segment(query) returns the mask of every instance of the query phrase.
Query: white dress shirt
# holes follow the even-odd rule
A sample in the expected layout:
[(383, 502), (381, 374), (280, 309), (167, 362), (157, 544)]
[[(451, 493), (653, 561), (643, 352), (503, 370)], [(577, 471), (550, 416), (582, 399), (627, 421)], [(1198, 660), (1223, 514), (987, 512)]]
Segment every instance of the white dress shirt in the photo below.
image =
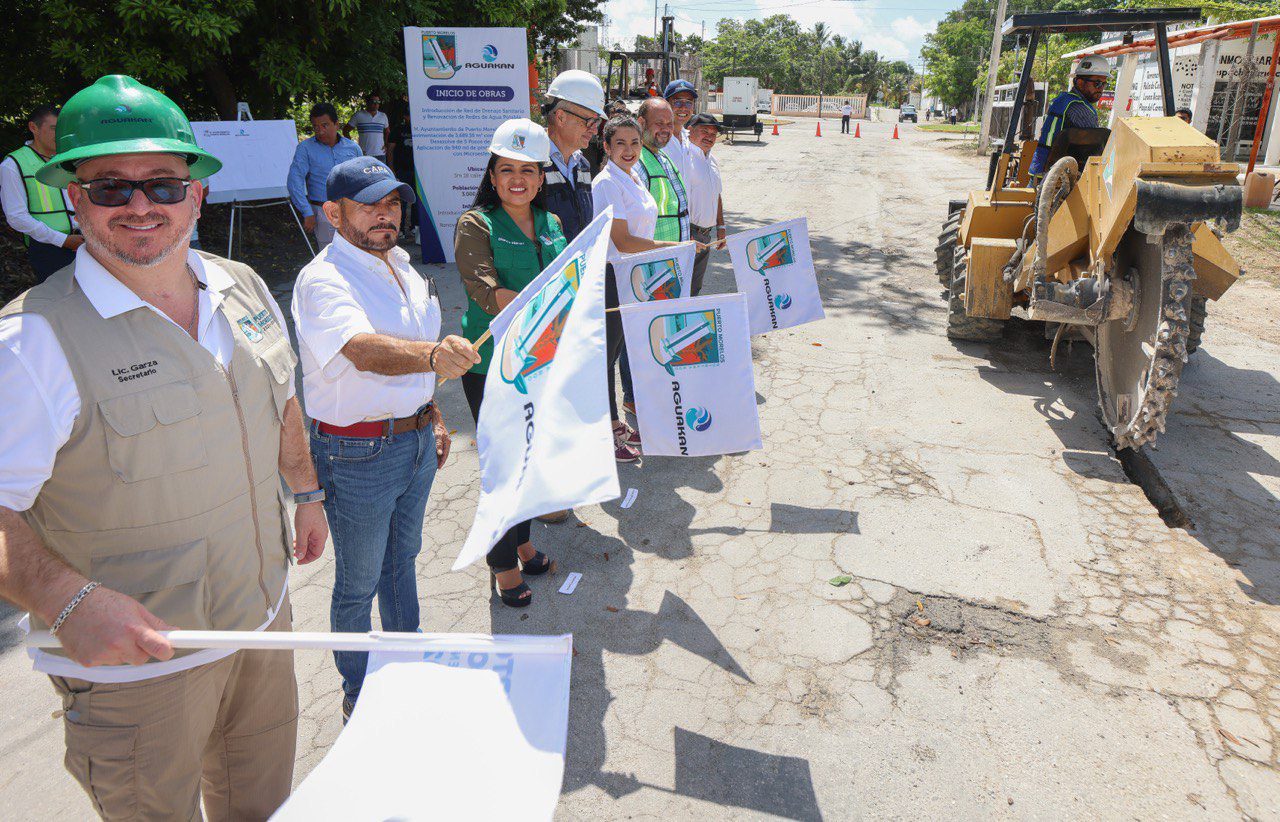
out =
[(690, 161), (690, 182), (687, 187), (688, 191), (690, 218), (691, 224), (705, 229), (718, 225), (718, 208), (723, 186), (718, 163), (712, 154), (695, 145), (690, 145), (688, 154)]
[(662, 149), (680, 174), (687, 192), (691, 191), (692, 185), (690, 178), (691, 170), (692, 153), (699, 150), (689, 142), (689, 133), (687, 129), (683, 129), (678, 133), (673, 133), (666, 146)]
[(380, 334), (415, 341), (437, 341), (441, 327), (441, 312), (438, 300), (429, 291), (426, 280), (411, 267), (408, 253), (399, 247), (391, 249), (385, 262), (335, 234), (333, 241), (302, 270), (294, 287), (292, 309), (303, 372), (303, 399), (308, 416), (339, 427), (362, 421), (410, 416), (434, 397), (435, 373), (417, 373), (394, 376), (359, 371), (341, 350), (356, 334)]
[[(19, 512), (29, 509), (52, 472), (57, 453), (69, 438), (73, 425), (81, 410), (81, 398), (63, 350), (47, 320), (35, 314), (20, 314), (0, 319), (0, 385), (4, 386), (6, 421), (0, 428), (0, 505)], [(86, 668), (66, 658), (28, 648), (35, 670), (51, 675), (101, 682), (131, 682), (162, 676), (213, 662), (232, 654), (233, 650), (207, 649), (167, 661), (140, 666), (121, 665)], [(221, 268), (190, 251), (188, 261), (198, 280), (207, 287), (198, 291), (197, 341), (224, 367), (229, 364), (235, 349), (231, 323), (222, 310), (223, 292), (234, 284), (232, 278)], [(82, 246), (76, 252), (74, 279), (96, 311), (105, 319), (142, 307), (173, 321), (120, 282)], [(288, 584), (284, 588), (259, 630), (264, 630), (279, 611)], [(282, 328), (287, 326), (273, 299), (270, 306)], [(290, 380), (289, 395), (293, 396), (293, 384)]]
[[(34, 241), (60, 247), (65, 243), (68, 235), (58, 231), (41, 222), (30, 214), (26, 191), (17, 162), (13, 157), (6, 157), (0, 164), (0, 204), (10, 227), (28, 236)], [(68, 210), (73, 212), (65, 188), (61, 193)], [(72, 215), (72, 227), (77, 226), (75, 219)], [(27, 141), (26, 145), (30, 146), (32, 141)]]
[[(610, 160), (592, 181), (594, 216), (599, 216), (608, 206), (613, 205), (613, 220), (621, 219), (627, 222), (629, 233), (633, 236), (651, 240), (655, 235), (658, 210), (656, 202), (636, 172), (635, 165), (629, 173)], [(623, 256), (610, 238), (607, 261), (616, 265)]]

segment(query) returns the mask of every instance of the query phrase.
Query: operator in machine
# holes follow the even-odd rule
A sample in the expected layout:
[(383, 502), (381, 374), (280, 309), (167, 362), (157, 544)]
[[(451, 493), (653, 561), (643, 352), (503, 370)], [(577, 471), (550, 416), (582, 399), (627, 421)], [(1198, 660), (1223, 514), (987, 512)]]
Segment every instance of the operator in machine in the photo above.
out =
[(1110, 63), (1104, 57), (1083, 57), (1071, 73), (1072, 88), (1061, 93), (1051, 101), (1044, 119), (1037, 147), (1031, 160), (1030, 173), (1033, 177), (1043, 176), (1047, 170), (1047, 162), (1054, 142), (1066, 128), (1098, 128), (1098, 116), (1095, 105), (1102, 95), (1111, 72)]

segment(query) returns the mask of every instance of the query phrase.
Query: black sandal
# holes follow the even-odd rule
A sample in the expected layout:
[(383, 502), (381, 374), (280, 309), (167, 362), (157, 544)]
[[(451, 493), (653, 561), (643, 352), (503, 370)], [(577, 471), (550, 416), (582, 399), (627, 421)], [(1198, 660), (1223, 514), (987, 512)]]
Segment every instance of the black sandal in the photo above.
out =
[(532, 593), (527, 583), (522, 581), (517, 587), (510, 589), (503, 589), (499, 587), (496, 577), (496, 573), (491, 572), (491, 587), (497, 594), (504, 605), (514, 608), (520, 608), (527, 607), (532, 602)]
[(554, 569), (555, 563), (546, 555), (539, 551), (535, 551), (535, 556), (529, 561), (520, 561), (523, 574), (533, 576), (538, 576), (546, 573)]

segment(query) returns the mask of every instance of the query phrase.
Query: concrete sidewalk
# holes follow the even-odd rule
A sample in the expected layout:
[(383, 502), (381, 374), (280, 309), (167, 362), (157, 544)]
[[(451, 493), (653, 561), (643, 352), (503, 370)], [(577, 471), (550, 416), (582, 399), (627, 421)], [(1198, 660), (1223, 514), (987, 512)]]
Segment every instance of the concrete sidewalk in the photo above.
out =
[[(456, 381), (440, 393), (457, 445), (431, 496), (420, 573), (425, 630), (576, 635), (562, 819), (928, 818), (1280, 818), (1280, 507), (1280, 349), (1211, 319), (1205, 345), (1186, 370), (1168, 431), (1152, 454), (1196, 526), (1191, 532), (1169, 529), (1108, 453), (1095, 410), (1091, 351), (1081, 343), (1059, 355), (1059, 372), (1048, 369), (1047, 343), (1028, 326), (1011, 329), (1002, 345), (952, 345), (943, 335), (944, 309), (933, 273), (933, 244), (949, 199), (982, 182), (985, 164), (908, 125), (891, 141), (892, 123), (863, 123), (861, 141), (803, 121), (762, 142), (718, 147), (731, 231), (808, 215), (827, 320), (754, 339), (763, 451), (706, 459), (653, 458), (619, 470), (622, 487), (640, 491), (630, 510), (613, 503), (577, 511), (577, 521), (534, 528), (534, 543), (584, 579), (571, 597), (554, 593), (559, 580), (534, 580), (535, 603), (524, 612), (505, 609), (486, 596), (484, 570), (447, 571), (470, 523), (478, 488), (473, 430)], [(0, 803), (9, 818), (85, 818), (90, 806), (61, 767), (61, 720), (49, 685), (30, 671), (8, 617), (0, 673), (8, 693), (0, 726)], [(326, 654), (298, 655), (302, 702), (298, 780), (321, 759), (340, 729), (338, 679)], [(328, 556), (292, 579), (298, 629), (326, 630), (332, 565)], [(431, 266), (452, 328), (465, 305), (453, 268)], [(717, 255), (707, 278), (710, 293), (733, 289), (726, 257)]]

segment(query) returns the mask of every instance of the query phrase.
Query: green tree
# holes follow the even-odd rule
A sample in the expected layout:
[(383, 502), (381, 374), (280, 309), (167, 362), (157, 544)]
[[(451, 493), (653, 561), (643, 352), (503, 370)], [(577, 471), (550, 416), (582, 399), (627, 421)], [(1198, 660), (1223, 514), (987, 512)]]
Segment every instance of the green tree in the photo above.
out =
[(199, 0), (9, 0), (13, 18), (23, 23), (0, 30), (0, 71), (6, 79), (0, 86), (0, 118), (13, 123), (38, 101), (60, 101), (103, 74), (127, 73), (170, 94), (194, 118), (232, 118), (237, 100), (248, 101), (256, 117), (283, 116), (298, 101), (326, 99), (350, 101), (373, 89), (392, 96), (405, 90), (403, 27), (407, 25), (521, 26), (529, 29), (531, 50), (547, 49), (573, 38), (580, 23), (599, 19), (599, 0)]

